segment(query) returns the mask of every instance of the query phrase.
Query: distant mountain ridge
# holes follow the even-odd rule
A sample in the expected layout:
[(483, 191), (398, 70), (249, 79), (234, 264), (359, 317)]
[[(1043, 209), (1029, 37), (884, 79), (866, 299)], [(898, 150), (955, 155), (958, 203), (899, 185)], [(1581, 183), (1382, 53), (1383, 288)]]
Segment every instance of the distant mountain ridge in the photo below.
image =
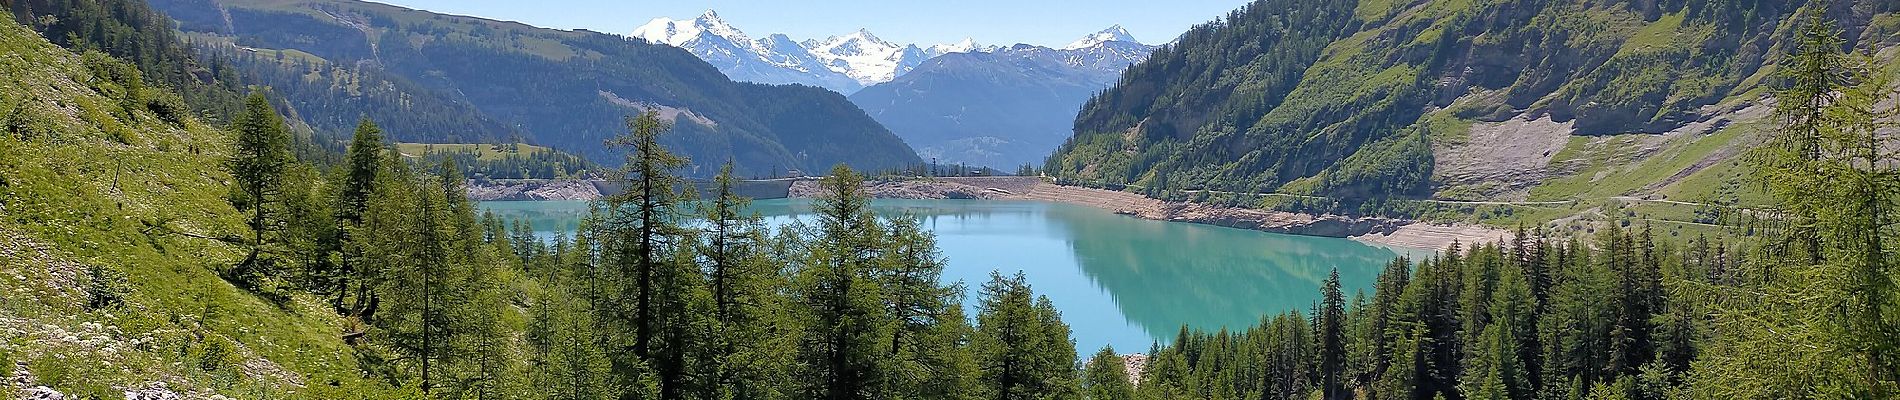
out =
[[(272, 73), (295, 114), (332, 125), (352, 124), (360, 116), (395, 122), (434, 116), (416, 105), (431, 105), (458, 118), (435, 118), (457, 123), (387, 125), (395, 140), (500, 141), (518, 134), (522, 140), (575, 153), (610, 166), (619, 164), (621, 151), (602, 145), (606, 140), (625, 131), (624, 116), (654, 110), (676, 123), (663, 144), (695, 161), (686, 174), (711, 177), (725, 161), (735, 162), (739, 175), (762, 176), (794, 170), (818, 171), (841, 163), (872, 171), (915, 164), (920, 160), (909, 147), (838, 94), (816, 88), (760, 85), (733, 81), (701, 59), (678, 48), (589, 31), (559, 31), (516, 23), (440, 14), (356, 0), (153, 0), (152, 5), (178, 21), (178, 27), (211, 51), (228, 51), (254, 60), (238, 67), (280, 70)], [(386, 93), (392, 87), (396, 93), (374, 97), (399, 100), (362, 108), (363, 94)]]
[(969, 38), (957, 43), (931, 45), (923, 47), (913, 44), (898, 44), (886, 41), (864, 29), (828, 38), (795, 41), (783, 34), (772, 34), (755, 40), (719, 17), (716, 11), (710, 10), (691, 20), (656, 18), (632, 31), (630, 37), (684, 49), (713, 65), (734, 80), (770, 84), (800, 84), (825, 88), (848, 95), (866, 86), (889, 81), (908, 72), (928, 59), (946, 54), (989, 51), (995, 47), (979, 45)]
[(922, 157), (945, 163), (961, 163), (1010, 170), (1024, 164), (1040, 165), (1046, 156), (1069, 137), (1076, 112), (1090, 96), (1115, 84), (1126, 67), (1145, 59), (1157, 47), (1143, 44), (1118, 25), (1084, 37), (1061, 49), (1022, 44), (990, 51), (949, 54), (930, 59), (907, 74), (855, 93), (849, 99), (916, 149)]

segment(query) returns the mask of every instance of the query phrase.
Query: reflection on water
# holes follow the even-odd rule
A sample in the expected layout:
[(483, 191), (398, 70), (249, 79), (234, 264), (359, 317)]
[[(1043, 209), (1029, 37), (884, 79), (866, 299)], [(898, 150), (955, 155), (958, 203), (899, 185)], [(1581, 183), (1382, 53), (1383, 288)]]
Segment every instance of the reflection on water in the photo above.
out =
[[(1203, 225), (1142, 220), (1091, 208), (1058, 203), (966, 200), (874, 200), (871, 207), (886, 215), (913, 214), (935, 233), (948, 264), (942, 278), (967, 283), (966, 306), (975, 307), (977, 286), (988, 279), (989, 271), (1024, 272), (1036, 291), (1050, 298), (1073, 328), (1078, 351), (1088, 353), (1108, 343), (1125, 352), (1145, 351), (1154, 340), (1169, 341), (1182, 324), (1201, 329), (1242, 328), (1257, 324), (1261, 316), (1293, 310), (1307, 311), (1319, 300), (1318, 287), (1330, 269), (1338, 267), (1346, 293), (1368, 288), (1381, 265), (1399, 255), (1393, 251), (1343, 239), (1284, 235)], [(544, 237), (574, 229), (587, 208), (585, 202), (553, 201), (549, 202), (486, 202), (481, 206), (507, 218), (526, 218)], [(812, 208), (806, 199), (757, 200), (752, 207), (774, 226), (809, 217)]]

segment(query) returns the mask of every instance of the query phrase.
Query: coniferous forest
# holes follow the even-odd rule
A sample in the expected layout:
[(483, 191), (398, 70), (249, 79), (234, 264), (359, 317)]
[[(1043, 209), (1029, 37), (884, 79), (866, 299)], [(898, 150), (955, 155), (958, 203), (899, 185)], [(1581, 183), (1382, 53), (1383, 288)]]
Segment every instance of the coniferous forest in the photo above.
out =
[[(6, 329), (65, 314), (93, 316), (158, 332), (121, 351), (151, 354), (130, 365), (105, 366), (14, 350), (35, 344), (8, 335), (0, 360), (98, 399), (123, 393), (101, 377), (119, 367), (245, 398), (600, 399), (1879, 399), (1900, 397), (1900, 295), (1894, 279), (1900, 208), (1900, 156), (1891, 133), (1900, 109), (1892, 68), (1844, 49), (1841, 29), (1818, 17), (1804, 23), (1797, 45), (1777, 68), (1775, 122), (1768, 141), (1745, 155), (1751, 181), (1772, 197), (1774, 207), (1749, 210), (1748, 235), (1669, 237), (1640, 222), (1614, 221), (1591, 233), (1522, 228), (1502, 243), (1452, 246), (1429, 258), (1393, 260), (1369, 290), (1346, 293), (1335, 270), (1311, 308), (1267, 315), (1255, 326), (1210, 332), (1187, 329), (1148, 349), (1077, 349), (1061, 313), (1019, 273), (994, 272), (986, 282), (946, 283), (936, 239), (916, 218), (874, 214), (860, 173), (839, 165), (821, 181), (813, 220), (770, 227), (734, 191), (735, 167), (728, 163), (707, 188), (692, 188), (687, 159), (666, 146), (673, 124), (650, 110), (630, 117), (605, 144), (621, 166), (607, 175), (627, 190), (592, 203), (579, 231), (541, 238), (527, 224), (483, 213), (466, 196), (466, 157), (404, 158), (376, 120), (360, 119), (346, 143), (324, 144), (299, 134), (270, 89), (222, 83), (236, 74), (200, 74), (194, 57), (105, 23), (51, 42), (10, 21), (0, 31), (8, 55), (0, 158), (0, 263), (72, 266), (55, 280), (72, 286), (34, 291), (20, 279), (3, 281), (26, 300), (0, 302)], [(278, 388), (245, 380), (287, 369), (309, 377)], [(975, 308), (965, 309), (965, 284), (976, 285)], [(257, 316), (276, 318), (245, 325), (223, 322)], [(114, 38), (101, 52), (85, 37)], [(1129, 369), (1124, 353), (1148, 355)], [(30, 236), (54, 243), (22, 246)]]

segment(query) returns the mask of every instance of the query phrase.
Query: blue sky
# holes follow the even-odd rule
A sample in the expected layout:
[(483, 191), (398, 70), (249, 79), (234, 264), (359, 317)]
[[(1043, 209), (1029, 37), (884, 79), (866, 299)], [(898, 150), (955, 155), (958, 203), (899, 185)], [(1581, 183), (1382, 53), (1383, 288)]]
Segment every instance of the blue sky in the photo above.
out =
[(1118, 23), (1143, 42), (1154, 44), (1169, 42), (1191, 26), (1212, 20), (1246, 4), (1247, 0), (1113, 0), (1091, 1), (1067, 0), (845, 0), (807, 1), (741, 0), (689, 1), (617, 0), (373, 0), (386, 3), (444, 13), (516, 21), (549, 28), (581, 29), (624, 34), (655, 17), (690, 19), (709, 9), (717, 10), (722, 18), (754, 37), (782, 32), (796, 39), (821, 38), (865, 28), (889, 42), (926, 44), (947, 43), (970, 37), (983, 44), (1004, 45), (1019, 43), (1058, 46)]

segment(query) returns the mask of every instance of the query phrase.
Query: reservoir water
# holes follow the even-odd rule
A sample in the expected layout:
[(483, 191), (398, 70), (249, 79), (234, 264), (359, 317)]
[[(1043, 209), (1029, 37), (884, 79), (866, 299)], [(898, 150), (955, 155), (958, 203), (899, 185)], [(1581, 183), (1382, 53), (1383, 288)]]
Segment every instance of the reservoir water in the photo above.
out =
[[(1145, 220), (1078, 205), (1024, 201), (958, 200), (876, 200), (870, 204), (878, 213), (889, 215), (913, 214), (936, 236), (946, 264), (943, 281), (967, 283), (966, 305), (974, 316), (977, 288), (994, 271), (1023, 272), (1037, 293), (1048, 296), (1071, 326), (1078, 351), (1087, 354), (1111, 344), (1121, 353), (1146, 352), (1153, 342), (1170, 342), (1182, 325), (1211, 331), (1225, 327), (1236, 331), (1258, 324), (1262, 316), (1296, 310), (1306, 313), (1318, 300), (1320, 283), (1336, 267), (1348, 298), (1356, 291), (1367, 290), (1383, 265), (1401, 254), (1418, 252), (1376, 247), (1345, 239), (1278, 234), (1197, 224)], [(584, 201), (544, 201), (540, 202), (483, 202), (481, 207), (507, 219), (528, 219), (540, 235), (573, 231), (587, 208)], [(752, 208), (774, 226), (796, 220), (814, 223), (809, 199), (774, 199), (754, 201)]]

